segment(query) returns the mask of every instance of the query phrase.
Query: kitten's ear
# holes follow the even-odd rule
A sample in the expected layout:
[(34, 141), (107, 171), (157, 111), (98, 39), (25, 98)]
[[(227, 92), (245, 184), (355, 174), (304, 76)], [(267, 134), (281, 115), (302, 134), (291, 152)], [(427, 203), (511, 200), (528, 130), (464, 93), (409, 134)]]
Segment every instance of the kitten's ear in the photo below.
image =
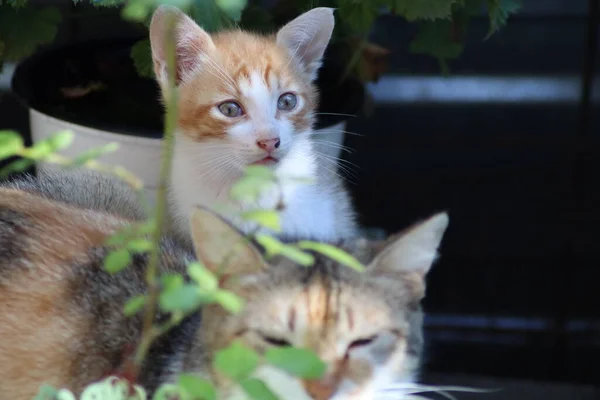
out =
[(211, 210), (203, 207), (196, 207), (191, 218), (191, 230), (193, 242), (197, 258), (212, 272), (227, 275), (249, 274), (257, 272), (265, 268), (266, 264), (258, 249), (239, 231)]
[(381, 274), (403, 272), (413, 272), (424, 278), (437, 256), (437, 251), (441, 241), (449, 222), (448, 215), (444, 212), (435, 215), (424, 221), (414, 225), (407, 230), (391, 240), (375, 258), (371, 263), (368, 270), (375, 274)]
[(172, 6), (162, 5), (154, 13), (150, 24), (149, 33), (155, 74), (161, 86), (166, 87), (167, 83), (167, 67), (168, 33), (171, 23), (175, 23), (174, 33), (176, 61), (176, 75), (175, 79), (178, 86), (183, 81), (198, 67), (202, 60), (202, 55), (214, 49), (214, 44), (209, 34), (200, 27), (190, 18), (177, 8)]
[(322, 57), (329, 42), (334, 28), (335, 21), (332, 8), (320, 7), (311, 10), (301, 15), (281, 28), (277, 34), (277, 44), (287, 49), (292, 55), (300, 61), (313, 80), (316, 78), (318, 68), (320, 67)]

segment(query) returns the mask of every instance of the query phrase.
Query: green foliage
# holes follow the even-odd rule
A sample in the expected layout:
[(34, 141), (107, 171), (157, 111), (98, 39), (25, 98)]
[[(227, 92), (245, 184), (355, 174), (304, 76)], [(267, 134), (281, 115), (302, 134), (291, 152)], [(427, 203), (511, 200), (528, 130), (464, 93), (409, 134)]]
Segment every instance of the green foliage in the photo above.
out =
[(193, 398), (197, 400), (216, 400), (217, 396), (214, 386), (208, 381), (202, 378), (189, 374), (183, 374), (179, 376), (178, 382), (178, 386), (182, 388), (186, 392)]
[(488, 12), (490, 21), (490, 29), (486, 38), (490, 37), (494, 33), (507, 23), (507, 21), (510, 15), (516, 13), (522, 6), (522, 0), (486, 0), (488, 8)]
[(18, 154), (24, 149), (24, 145), (22, 137), (17, 132), (6, 130), (2, 130), (0, 133), (0, 159), (4, 159)]
[(259, 234), (255, 235), (256, 241), (265, 248), (266, 257), (269, 258), (275, 255), (282, 255), (297, 263), (306, 266), (314, 265), (314, 257), (310, 254), (304, 252), (293, 245), (283, 243), (274, 237), (266, 234)]
[(218, 289), (218, 280), (216, 276), (211, 272), (204, 267), (200, 262), (193, 262), (188, 265), (188, 274), (192, 280), (194, 280), (201, 289), (209, 292), (214, 291)]
[(123, 311), (126, 316), (132, 316), (136, 314), (144, 307), (146, 300), (146, 296), (144, 295), (138, 295), (128, 300), (128, 301), (125, 305)]
[(159, 304), (162, 310), (166, 312), (176, 312), (189, 313), (197, 309), (200, 304), (201, 304), (202, 298), (197, 286), (192, 284), (183, 284), (182, 286), (167, 289), (160, 293), (159, 300)]
[(311, 351), (304, 349), (289, 347), (278, 347), (267, 350), (265, 357), (269, 363), (295, 376), (306, 379), (318, 379), (322, 377), (326, 370), (326, 364), (322, 361)]
[(14, 8), (0, 5), (0, 39), (3, 43), (3, 49), (0, 59), (8, 61), (18, 61), (31, 54), (41, 45), (52, 43), (54, 40), (58, 29), (58, 25), (62, 19), (58, 9), (54, 7), (39, 8), (27, 7), (23, 7), (24, 3), (20, 1), (16, 1), (12, 3)]
[(132, 47), (131, 52), (131, 57), (137, 70), (139, 75), (143, 77), (149, 78), (153, 78), (154, 76), (153, 64), (152, 60), (150, 43), (149, 39), (144, 39), (139, 41)]
[(249, 221), (253, 221), (264, 227), (265, 227), (277, 232), (281, 231), (281, 224), (280, 215), (274, 210), (264, 210), (261, 209), (257, 210), (253, 210), (241, 213), (242, 218)]
[(240, 384), (246, 394), (253, 400), (278, 400), (277, 396), (270, 390), (264, 382), (258, 379), (254, 378), (247, 378), (249, 379), (241, 380)]
[(395, 0), (393, 6), (396, 13), (405, 17), (408, 21), (425, 20), (450, 19), (452, 6), (460, 0)]
[(127, 249), (121, 249), (111, 252), (105, 257), (104, 262), (104, 269), (111, 274), (115, 274), (120, 272), (128, 266), (131, 262), (131, 255)]
[(215, 369), (224, 375), (235, 381), (239, 381), (249, 377), (251, 373), (255, 370), (259, 362), (259, 356), (251, 349), (245, 346), (236, 340), (229, 346), (223, 349), (219, 350), (216, 354), (213, 362)]
[(346, 252), (330, 244), (308, 241), (300, 241), (297, 245), (300, 249), (318, 252), (332, 259), (357, 271), (361, 272), (365, 269), (361, 262)]

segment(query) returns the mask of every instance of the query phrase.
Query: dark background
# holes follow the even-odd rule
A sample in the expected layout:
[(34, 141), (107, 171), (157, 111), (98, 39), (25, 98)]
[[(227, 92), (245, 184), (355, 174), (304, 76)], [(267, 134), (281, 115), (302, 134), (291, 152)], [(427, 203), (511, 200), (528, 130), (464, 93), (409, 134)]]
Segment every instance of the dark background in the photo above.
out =
[[(348, 135), (345, 144), (356, 151), (343, 156), (356, 175), (349, 186), (365, 224), (392, 232), (441, 210), (448, 210), (451, 222), (441, 250), (442, 256), (430, 275), (426, 302), (428, 343), (426, 378), (459, 373), (500, 378), (564, 382), (587, 385), (600, 383), (600, 160), (598, 156), (600, 129), (600, 83), (592, 79), (600, 74), (598, 31), (597, 1), (571, 0), (529, 0), (521, 12), (510, 19), (507, 27), (484, 42), (489, 23), (485, 15), (471, 22), (464, 55), (450, 65), (456, 93), (439, 83), (439, 67), (435, 59), (410, 54), (407, 47), (415, 28), (394, 17), (381, 17), (373, 32), (373, 41), (393, 50), (390, 67), (382, 82), (371, 87), (373, 112), (350, 119), (348, 130), (361, 135)], [(59, 36), (59, 43), (106, 36), (107, 20), (112, 24), (109, 35), (118, 36), (129, 29), (110, 11), (103, 16), (67, 18)], [(28, 134), (27, 112), (5, 88), (0, 88), (0, 128), (13, 128)], [(399, 85), (395, 96), (386, 95), (387, 84)], [(548, 400), (550, 395), (533, 395), (520, 398)], [(514, 85), (523, 85), (520, 96), (512, 96)], [(591, 391), (586, 398), (600, 398), (598, 391)], [(566, 393), (562, 399), (585, 398)], [(69, 15), (71, 6), (60, 3)], [(446, 100), (454, 93), (460, 99)], [(595, 2), (595, 15), (589, 12)]]

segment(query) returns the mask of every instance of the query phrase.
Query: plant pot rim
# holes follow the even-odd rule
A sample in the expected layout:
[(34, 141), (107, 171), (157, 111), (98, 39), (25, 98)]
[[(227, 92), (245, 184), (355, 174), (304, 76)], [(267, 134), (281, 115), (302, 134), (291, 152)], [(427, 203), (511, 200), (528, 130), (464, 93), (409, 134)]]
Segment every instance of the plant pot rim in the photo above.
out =
[[(119, 48), (124, 48), (132, 45), (145, 37), (128, 37), (96, 39), (77, 42), (64, 45), (56, 45), (37, 52), (17, 63), (11, 82), (11, 88), (17, 99), (23, 106), (56, 119), (60, 119), (69, 123), (94, 129), (112, 132), (125, 136), (133, 136), (149, 138), (162, 138), (162, 132), (158, 131), (131, 127), (126, 124), (95, 122), (84, 117), (71, 119), (60, 113), (52, 110), (50, 106), (39, 100), (39, 96), (36, 92), (36, 86), (31, 77), (34, 72), (42, 63), (46, 66), (50, 62), (59, 62), (65, 60), (67, 54), (82, 53), (81, 59), (100, 53), (104, 49), (109, 49), (113, 46), (116, 53)], [(364, 103), (366, 90), (363, 84), (353, 77), (347, 77), (340, 86), (345, 93), (338, 95), (322, 85), (317, 85), (322, 99), (337, 103), (333, 107), (339, 105), (340, 110), (321, 109), (317, 110), (317, 121), (314, 129), (322, 129), (336, 125), (347, 120), (360, 112)], [(328, 66), (326, 57), (319, 74), (327, 74), (327, 78), (322, 78), (328, 85), (332, 83), (331, 75), (341, 76), (343, 72), (340, 68)], [(159, 95), (157, 91), (156, 96), (158, 102)]]

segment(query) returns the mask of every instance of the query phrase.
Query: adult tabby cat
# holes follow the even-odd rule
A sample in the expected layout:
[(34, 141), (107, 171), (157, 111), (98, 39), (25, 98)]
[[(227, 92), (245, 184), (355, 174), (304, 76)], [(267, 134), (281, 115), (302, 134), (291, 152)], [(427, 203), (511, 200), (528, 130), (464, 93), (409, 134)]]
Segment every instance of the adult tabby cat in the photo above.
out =
[[(348, 195), (340, 180), (321, 163), (312, 139), (318, 95), (313, 83), (334, 27), (333, 8), (314, 8), (282, 27), (275, 35), (263, 36), (239, 30), (225, 31), (210, 35), (176, 8), (164, 6), (155, 11), (149, 27), (155, 74), (166, 98), (168, 89), (167, 62), (167, 33), (170, 17), (175, 18), (176, 82), (179, 89), (179, 111), (170, 184), (170, 192), (175, 231), (183, 238), (189, 237), (189, 218), (194, 205), (199, 204), (209, 207), (228, 206), (230, 210), (239, 211), (240, 207), (273, 209), (282, 199), (285, 206), (282, 216), (282, 237), (300, 237), (331, 241), (352, 237), (356, 234), (355, 214)], [(284, 182), (283, 187), (266, 194), (255, 204), (239, 204), (229, 200), (229, 189), (241, 176), (245, 167), (254, 164), (269, 166)], [(232, 212), (218, 211), (245, 233), (255, 229), (255, 225), (235, 219)], [(293, 183), (289, 177), (310, 178), (311, 183)]]
[[(256, 373), (283, 399), (373, 399), (378, 391), (393, 383), (412, 380), (418, 369), (422, 343), (420, 301), (424, 295), (425, 277), (434, 259), (448, 221), (446, 214), (438, 214), (383, 243), (371, 244), (363, 240), (353, 240), (344, 247), (368, 266), (366, 272), (360, 273), (317, 254), (314, 267), (299, 266), (285, 258), (265, 260), (257, 246), (244, 240), (240, 232), (208, 209), (198, 207), (190, 220), (195, 255), (166, 236), (160, 242), (160, 274), (185, 272), (187, 263), (197, 257), (214, 272), (226, 255), (229, 261), (221, 276), (224, 286), (244, 298), (247, 304), (241, 313), (232, 316), (217, 305), (207, 306), (188, 319), (157, 342), (152, 349), (141, 374), (140, 383), (152, 392), (160, 383), (170, 381), (183, 371), (206, 376), (216, 382), (220, 400), (241, 398), (240, 390), (210, 366), (216, 351), (238, 340), (260, 353), (271, 347), (292, 345), (312, 349), (327, 365), (325, 376), (319, 380), (300, 380), (267, 366), (260, 366)], [(52, 174), (41, 178), (16, 182), (0, 187), (0, 399), (31, 400), (42, 382), (80, 392), (84, 386), (118, 369), (125, 361), (127, 348), (138, 343), (142, 324), (140, 316), (124, 318), (122, 308), (127, 299), (146, 292), (144, 273), (148, 258), (137, 255), (126, 271), (113, 276), (103, 270), (103, 260), (108, 251), (104, 244), (107, 237), (136, 218), (136, 211), (126, 187), (115, 183), (106, 177), (95, 177), (102, 185), (79, 184), (70, 192), (65, 191), (77, 178)], [(91, 175), (82, 175), (88, 183)]]

